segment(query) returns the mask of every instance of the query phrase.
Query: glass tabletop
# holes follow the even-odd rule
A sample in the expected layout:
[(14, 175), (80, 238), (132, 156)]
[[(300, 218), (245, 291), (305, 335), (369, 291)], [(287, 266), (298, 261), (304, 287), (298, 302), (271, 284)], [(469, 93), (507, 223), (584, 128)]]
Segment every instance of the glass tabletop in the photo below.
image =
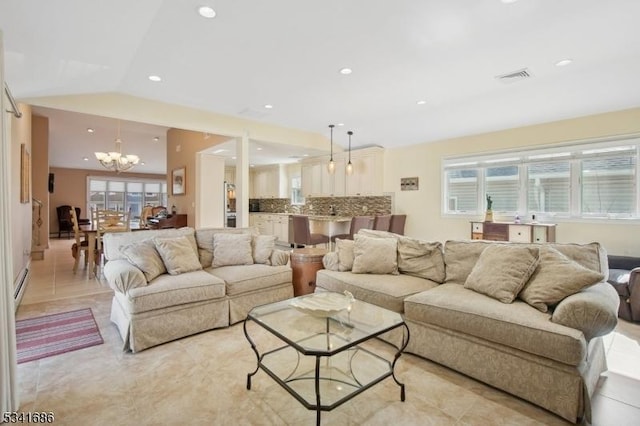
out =
[(310, 355), (331, 355), (356, 345), (370, 338), (395, 328), (404, 323), (402, 316), (397, 313), (366, 302), (355, 300), (348, 306), (328, 316), (314, 315), (298, 307), (301, 306), (314, 306), (314, 299), (319, 300), (329, 294), (333, 297), (348, 297), (337, 293), (321, 292), (256, 307), (249, 313), (248, 318), (259, 324), (302, 353)]

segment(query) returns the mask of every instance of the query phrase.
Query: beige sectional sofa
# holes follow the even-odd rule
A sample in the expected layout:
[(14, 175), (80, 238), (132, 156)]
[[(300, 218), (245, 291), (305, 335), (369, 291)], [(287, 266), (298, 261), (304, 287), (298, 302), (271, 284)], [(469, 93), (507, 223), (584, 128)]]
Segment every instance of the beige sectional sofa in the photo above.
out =
[(115, 323), (124, 342), (124, 349), (134, 352), (189, 335), (216, 328), (225, 327), (243, 320), (254, 306), (286, 299), (293, 296), (291, 270), (288, 265), (289, 253), (274, 248), (275, 236), (259, 236), (253, 228), (232, 228), (202, 229), (183, 228), (106, 234), (104, 238), (104, 254), (107, 261), (103, 272), (114, 293), (112, 302), (111, 321)]
[[(444, 245), (363, 229), (356, 237), (356, 242), (338, 242), (336, 251), (324, 256), (325, 269), (318, 272), (316, 282), (319, 291), (350, 291), (356, 298), (403, 313), (410, 330), (410, 341), (406, 351), (439, 363), (538, 405), (572, 422), (590, 418), (590, 399), (600, 374), (607, 370), (602, 337), (615, 328), (619, 301), (615, 292), (604, 280), (607, 275), (606, 253), (598, 243), (531, 245), (482, 241), (448, 241)], [(376, 238), (396, 239), (396, 270), (370, 272), (382, 263), (374, 257), (384, 257), (385, 247), (371, 245)], [(367, 254), (369, 262), (358, 262), (358, 257)], [(559, 300), (559, 303), (539, 303), (545, 300)], [(510, 279), (509, 274), (520, 278)]]

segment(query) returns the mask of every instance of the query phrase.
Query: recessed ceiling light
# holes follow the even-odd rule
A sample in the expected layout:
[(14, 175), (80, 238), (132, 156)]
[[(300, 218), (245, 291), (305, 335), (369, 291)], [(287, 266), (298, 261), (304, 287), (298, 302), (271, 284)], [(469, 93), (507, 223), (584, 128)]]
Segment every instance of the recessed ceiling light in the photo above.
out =
[(257, 147), (256, 150), (258, 151), (260, 151), (264, 148), (260, 147)]
[(89, 160), (88, 157), (83, 157), (84, 162), (85, 161), (88, 161)]
[(158, 142), (159, 140), (159, 136), (158, 138), (157, 136), (153, 138), (154, 143), (155, 142)]
[(501, 3), (508, 4), (514, 3), (519, 0), (500, 0), (503, 2)]
[(264, 108), (269, 109), (273, 109), (273, 105), (269, 104), (265, 104), (264, 107)]
[(341, 126), (340, 127), (344, 126), (344, 123), (338, 123), (337, 126)]
[(426, 104), (426, 101), (424, 100), (419, 100), (415, 103), (417, 103), (417, 105), (422, 105)]
[(154, 82), (158, 82), (162, 81), (162, 78), (160, 76), (156, 75), (151, 75), (148, 77), (150, 81)]
[(308, 154), (303, 154), (303, 157), (307, 157), (310, 155)]
[(217, 154), (227, 151), (227, 149), (224, 149), (220, 148), (222, 149), (218, 149), (212, 152), (215, 154)]
[(352, 73), (352, 69), (350, 68), (342, 68), (340, 71), (340, 73), (344, 75), (348, 75)]
[(145, 162), (141, 162), (140, 165), (144, 166), (145, 164)]
[(198, 12), (202, 17), (209, 18), (213, 18), (217, 15), (214, 9), (208, 6), (201, 6), (198, 8)]
[(254, 164), (250, 164), (250, 167), (255, 167), (255, 165)]
[(235, 160), (238, 158), (236, 156), (232, 156), (232, 159)]
[(557, 62), (556, 63), (555, 65), (559, 67), (562, 67), (570, 64), (573, 62), (572, 59), (570, 59), (566, 58), (568, 59), (563, 59)]
[(94, 129), (92, 128), (87, 128), (87, 132), (90, 133), (94, 133)]

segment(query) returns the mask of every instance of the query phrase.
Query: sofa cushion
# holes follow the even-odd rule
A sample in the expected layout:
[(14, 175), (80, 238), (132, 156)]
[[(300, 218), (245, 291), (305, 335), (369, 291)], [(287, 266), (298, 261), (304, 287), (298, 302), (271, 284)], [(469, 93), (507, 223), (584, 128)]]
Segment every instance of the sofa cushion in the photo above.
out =
[(197, 256), (193, 249), (193, 245), (186, 236), (181, 236), (172, 238), (154, 238), (154, 243), (156, 248), (162, 259), (167, 271), (171, 275), (178, 275), (187, 272), (196, 271), (202, 269)]
[(215, 267), (235, 265), (250, 265), (254, 263), (252, 253), (252, 249), (251, 245), (252, 237), (250, 234), (232, 234), (218, 233), (214, 235), (214, 245), (212, 266)]
[(167, 272), (166, 268), (161, 257), (156, 248), (153, 240), (144, 240), (139, 242), (133, 243), (122, 247), (121, 250), (122, 253), (130, 263), (134, 265), (144, 273), (147, 282), (151, 281), (158, 276)]
[(201, 264), (202, 264), (203, 268), (207, 268), (212, 265), (213, 255), (213, 243), (214, 235), (220, 233), (228, 233), (237, 234), (241, 233), (253, 235), (258, 235), (258, 230), (254, 227), (247, 228), (204, 228), (195, 230), (195, 239), (197, 243), (197, 250)]
[(354, 249), (354, 258), (352, 272), (358, 274), (398, 274), (397, 259), (397, 240), (394, 238), (372, 238), (361, 234), (357, 234), (353, 237), (355, 242)]
[(339, 271), (339, 257), (338, 252), (334, 251), (326, 253), (323, 257), (322, 261), (324, 269), (335, 271)]
[(226, 266), (206, 269), (207, 272), (225, 281), (226, 283), (226, 294), (229, 296), (234, 296), (262, 289), (266, 289), (284, 283), (292, 283), (292, 269), (288, 266), (271, 266), (260, 264), (251, 264), (253, 265), (233, 266)]
[(445, 268), (442, 249), (442, 243), (438, 242), (428, 242), (402, 236), (398, 238), (398, 269), (402, 273), (428, 279), (440, 283), (444, 282), (445, 278)]
[(346, 290), (350, 291), (356, 299), (361, 300), (401, 313), (404, 309), (403, 301), (407, 296), (430, 289), (438, 285), (432, 281), (404, 274), (395, 275), (385, 274), (355, 274), (348, 272), (344, 272), (324, 270), (319, 270), (316, 275), (316, 285), (323, 289), (342, 293)]
[(161, 275), (146, 286), (129, 289), (127, 293), (127, 304), (126, 308), (130, 314), (134, 314), (163, 308), (171, 306), (177, 306), (194, 302), (224, 298), (225, 294), (225, 286), (224, 281), (202, 270), (198, 270), (181, 274), (177, 276), (173, 276), (166, 274)]
[(445, 283), (453, 283), (463, 285), (468, 277), (484, 249), (493, 244), (502, 244), (500, 243), (485, 241), (446, 241), (444, 247), (444, 254), (445, 270), (446, 274)]
[(336, 250), (338, 258), (338, 271), (351, 271), (353, 266), (354, 256), (355, 258), (354, 250), (355, 242), (352, 240), (348, 240), (336, 238)]
[(533, 247), (516, 245), (509, 245), (495, 244), (485, 248), (465, 281), (464, 287), (489, 296), (503, 303), (511, 303), (530, 278), (538, 263), (538, 249)]
[(290, 256), (290, 252), (288, 251), (278, 249), (274, 249), (271, 254), (270, 260), (270, 264), (273, 266), (280, 266), (287, 265), (289, 261)]
[(266, 235), (257, 235), (252, 237), (251, 243), (252, 249), (253, 262), (259, 264), (264, 264), (271, 265), (271, 254), (275, 247), (275, 243), (277, 238), (276, 236)]
[(517, 300), (510, 304), (505, 304), (459, 285), (445, 283), (430, 290), (408, 297), (405, 301), (405, 317), (412, 321), (436, 325), (443, 328), (453, 330), (554, 360), (577, 367), (583, 360), (588, 350), (582, 331), (551, 322), (551, 314), (541, 312), (522, 301)]
[(127, 245), (145, 240), (151, 240), (157, 237), (162, 238), (170, 238), (182, 236), (186, 236), (189, 240), (195, 253), (198, 253), (196, 242), (194, 235), (194, 229), (186, 227), (185, 228), (173, 229), (149, 230), (144, 230), (132, 232), (110, 232), (103, 235), (103, 250), (106, 259), (110, 261), (120, 259), (127, 260), (120, 250)]
[(605, 279), (604, 275), (599, 272), (589, 269), (571, 260), (554, 248), (547, 246), (540, 246), (540, 261), (530, 280), (519, 295), (521, 299), (542, 312), (547, 312), (549, 306), (554, 305), (566, 297)]
[(398, 242), (397, 250), (398, 272), (428, 279), (440, 283), (444, 282), (445, 276), (445, 268), (442, 250), (442, 243), (438, 242), (429, 242), (385, 231), (366, 229), (362, 229), (358, 231), (358, 235), (361, 235), (380, 238), (396, 238)]

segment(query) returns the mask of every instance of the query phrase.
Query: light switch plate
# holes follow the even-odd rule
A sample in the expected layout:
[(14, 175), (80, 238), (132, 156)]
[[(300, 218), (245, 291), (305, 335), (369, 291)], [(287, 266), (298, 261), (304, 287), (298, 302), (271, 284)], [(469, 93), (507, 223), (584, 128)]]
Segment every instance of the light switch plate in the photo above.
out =
[(400, 187), (401, 191), (414, 190), (418, 190), (419, 188), (419, 178), (417, 177), (409, 177), (407, 178), (401, 178)]

